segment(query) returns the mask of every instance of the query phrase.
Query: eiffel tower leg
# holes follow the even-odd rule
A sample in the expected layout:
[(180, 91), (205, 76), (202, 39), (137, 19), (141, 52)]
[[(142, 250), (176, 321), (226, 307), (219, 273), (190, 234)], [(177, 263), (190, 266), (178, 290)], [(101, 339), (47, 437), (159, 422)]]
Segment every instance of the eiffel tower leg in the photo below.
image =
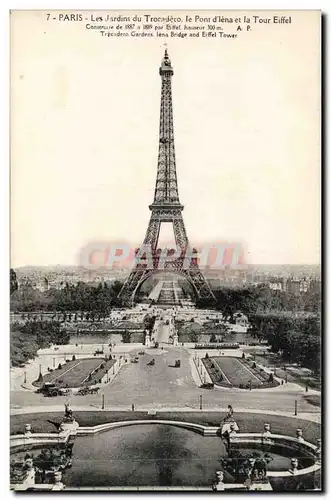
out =
[(140, 269), (137, 267), (131, 271), (129, 276), (126, 280), (119, 294), (119, 298), (120, 298), (126, 303), (131, 303), (134, 297), (134, 293), (137, 287), (140, 282), (148, 272), (146, 269)]
[(177, 247), (181, 247), (180, 248), (185, 250), (188, 245), (188, 240), (184, 223), (183, 218), (181, 213), (180, 213), (174, 217), (173, 222), (173, 227), (175, 239)]
[(210, 298), (214, 300), (216, 299), (208, 283), (198, 266), (195, 266), (183, 271), (187, 278), (189, 282), (193, 284), (195, 289), (197, 293), (200, 298)]
[[(128, 302), (132, 301), (134, 297), (134, 293), (138, 285), (144, 277), (151, 270), (141, 269), (137, 263), (130, 273), (121, 290), (119, 296), (124, 302)], [(159, 238), (160, 225), (161, 223), (159, 218), (153, 217), (152, 213), (144, 241), (144, 245), (150, 245), (153, 250), (157, 247), (158, 238)]]
[(155, 218), (152, 213), (149, 223), (144, 241), (144, 245), (148, 245), (147, 244), (151, 245), (154, 250), (157, 246), (159, 235), (161, 222), (159, 218)]
[[(188, 280), (194, 287), (199, 297), (210, 298), (215, 298), (211, 290), (207, 281), (203, 275), (197, 264), (191, 264), (190, 268), (183, 271), (186, 276)], [(179, 247), (187, 249), (188, 245), (188, 240), (183, 219), (181, 212), (177, 217), (174, 218), (173, 225), (176, 243)]]

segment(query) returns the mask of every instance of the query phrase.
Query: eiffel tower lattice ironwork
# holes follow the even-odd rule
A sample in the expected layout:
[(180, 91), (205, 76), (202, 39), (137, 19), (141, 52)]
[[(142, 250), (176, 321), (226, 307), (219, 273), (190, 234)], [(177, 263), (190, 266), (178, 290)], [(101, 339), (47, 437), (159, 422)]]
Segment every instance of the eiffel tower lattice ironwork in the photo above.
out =
[(202, 297), (215, 298), (204, 276), (199, 268), (197, 258), (190, 258), (188, 266), (185, 257), (189, 245), (182, 214), (183, 206), (179, 200), (176, 169), (174, 138), (171, 80), (174, 72), (166, 49), (159, 71), (162, 82), (159, 133), (159, 143), (158, 164), (154, 200), (149, 207), (152, 212), (143, 245), (152, 249), (152, 266), (148, 266), (141, 260), (136, 263), (120, 292), (119, 297), (125, 302), (133, 302), (135, 294), (145, 280), (159, 269), (160, 250), (157, 249), (161, 224), (165, 222), (172, 223), (177, 248), (180, 252), (178, 258), (164, 264), (163, 270), (178, 273), (192, 285), (196, 297)]

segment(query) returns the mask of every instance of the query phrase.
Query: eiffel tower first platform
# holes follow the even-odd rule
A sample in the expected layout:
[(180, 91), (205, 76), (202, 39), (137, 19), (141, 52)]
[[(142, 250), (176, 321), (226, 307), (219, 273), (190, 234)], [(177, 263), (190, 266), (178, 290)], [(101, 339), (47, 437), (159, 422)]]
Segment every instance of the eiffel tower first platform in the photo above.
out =
[(145, 280), (159, 271), (161, 249), (157, 249), (161, 223), (172, 223), (177, 248), (176, 253), (177, 258), (163, 264), (163, 271), (174, 272), (187, 280), (191, 285), (197, 297), (215, 298), (198, 265), (198, 261), (193, 252), (190, 254), (194, 256), (187, 261), (187, 251), (190, 247), (185, 228), (182, 213), (184, 207), (179, 200), (176, 170), (174, 139), (171, 80), (174, 72), (166, 49), (159, 71), (162, 83), (161, 90), (161, 99), (159, 133), (159, 146), (157, 174), (154, 201), (149, 207), (151, 211), (151, 216), (142, 248), (151, 248), (152, 259), (137, 259), (135, 265), (120, 291), (119, 296), (124, 302), (133, 304), (136, 293)]

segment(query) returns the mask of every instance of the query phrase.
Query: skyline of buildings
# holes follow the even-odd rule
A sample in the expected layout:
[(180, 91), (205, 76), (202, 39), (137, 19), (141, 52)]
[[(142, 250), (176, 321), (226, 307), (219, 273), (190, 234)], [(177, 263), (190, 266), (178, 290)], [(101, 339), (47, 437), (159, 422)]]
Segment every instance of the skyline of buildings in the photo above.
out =
[[(298, 293), (305, 292), (312, 287), (320, 288), (321, 275), (319, 266), (250, 266), (249, 268), (239, 269), (221, 269), (213, 272), (207, 269), (203, 272), (212, 288), (223, 287), (241, 287), (262, 284), (268, 285), (270, 289), (275, 290), (287, 291), (291, 293)], [(15, 269), (19, 288), (32, 288), (44, 291), (51, 289), (60, 289), (65, 287), (67, 283), (75, 285), (82, 282), (96, 285), (100, 283), (112, 282), (116, 280), (124, 280), (129, 273), (129, 269), (115, 269), (101, 268), (93, 271), (85, 268), (77, 267), (59, 267), (24, 267)]]

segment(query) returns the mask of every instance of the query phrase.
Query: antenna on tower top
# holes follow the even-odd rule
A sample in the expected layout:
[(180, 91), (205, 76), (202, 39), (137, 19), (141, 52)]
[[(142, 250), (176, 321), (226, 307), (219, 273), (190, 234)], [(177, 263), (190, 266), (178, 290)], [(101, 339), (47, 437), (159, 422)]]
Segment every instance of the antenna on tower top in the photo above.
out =
[(164, 53), (165, 57), (168, 57), (168, 51), (167, 53), (168, 44), (165, 42), (163, 45), (163, 46), (165, 49), (165, 55)]
[(160, 75), (164, 74), (173, 75), (173, 70), (171, 64), (170, 58), (168, 54), (167, 47), (167, 43), (164, 43), (163, 46), (165, 49), (165, 50), (161, 63), (160, 71)]

